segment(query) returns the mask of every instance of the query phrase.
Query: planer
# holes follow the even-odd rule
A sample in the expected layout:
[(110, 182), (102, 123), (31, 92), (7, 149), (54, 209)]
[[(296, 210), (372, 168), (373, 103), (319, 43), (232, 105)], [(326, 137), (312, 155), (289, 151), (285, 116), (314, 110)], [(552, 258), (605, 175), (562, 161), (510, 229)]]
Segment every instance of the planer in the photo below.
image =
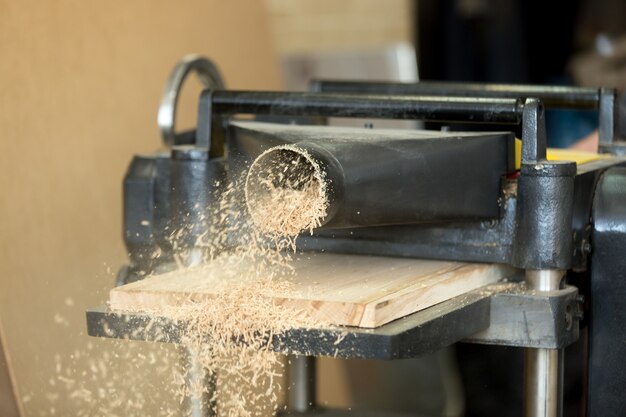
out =
[[(442, 261), (447, 269), (454, 263), (500, 271), (494, 281), (480, 281), (465, 293), (437, 299), (436, 303), (365, 328), (356, 325), (292, 329), (276, 337), (272, 349), (291, 356), (289, 410), (293, 415), (312, 415), (321, 411), (315, 404), (315, 359), (321, 356), (391, 360), (416, 357), (460, 342), (514, 347), (524, 350), (523, 404), (512, 405), (528, 416), (562, 416), (564, 351), (586, 331), (586, 380), (584, 391), (587, 415), (616, 415), (626, 407), (626, 344), (625, 311), (626, 231), (626, 167), (619, 97), (614, 89), (429, 82), (401, 83), (316, 80), (308, 92), (235, 91), (226, 89), (216, 66), (206, 58), (190, 55), (175, 67), (165, 89), (158, 117), (166, 151), (134, 157), (124, 180), (124, 238), (130, 262), (120, 270), (116, 285), (140, 285), (143, 277), (174, 271), (176, 251), (187, 251), (186, 265), (198, 265), (204, 257), (197, 240), (208, 232), (205, 209), (217, 203), (226, 183), (247, 174), (259, 158), (279, 158), (295, 149), (309, 154), (323, 170), (329, 185), (329, 207), (320, 227), (301, 235), (296, 242), (299, 253), (329, 254), (333, 258), (357, 263), (360, 258)], [(598, 110), (601, 155), (547, 149), (545, 109), (569, 108)], [(174, 323), (98, 306), (87, 311), (87, 326), (90, 336), (176, 342), (180, 331)], [(199, 98), (197, 126), (193, 131), (175, 132), (176, 99), (186, 76), (196, 71), (205, 88)], [(438, 130), (377, 129), (369, 122), (362, 128), (328, 126), (328, 117), (416, 120), (438, 123)], [(210, 413), (202, 404), (190, 404), (196, 416)], [(175, 230), (179, 239), (174, 247), (170, 238)]]

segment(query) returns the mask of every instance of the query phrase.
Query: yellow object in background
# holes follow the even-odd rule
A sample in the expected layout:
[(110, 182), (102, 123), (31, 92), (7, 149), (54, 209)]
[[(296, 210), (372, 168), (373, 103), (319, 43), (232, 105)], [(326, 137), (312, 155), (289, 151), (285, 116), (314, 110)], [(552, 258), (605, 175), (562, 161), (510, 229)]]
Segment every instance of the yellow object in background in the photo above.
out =
[[(598, 160), (610, 158), (611, 156), (607, 154), (602, 154), (568, 149), (556, 148), (547, 148), (547, 160), (575, 161), (579, 165)], [(516, 138), (515, 141), (516, 169), (519, 170), (521, 166), (521, 151), (522, 141)]]

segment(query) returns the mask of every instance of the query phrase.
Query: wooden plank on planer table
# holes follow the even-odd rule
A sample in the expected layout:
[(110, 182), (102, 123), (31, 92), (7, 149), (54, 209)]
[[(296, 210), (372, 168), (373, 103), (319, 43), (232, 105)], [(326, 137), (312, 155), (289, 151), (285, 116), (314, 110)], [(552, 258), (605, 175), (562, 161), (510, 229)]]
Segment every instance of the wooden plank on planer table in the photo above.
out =
[[(512, 275), (513, 269), (502, 265), (469, 263), (371, 256), (328, 254), (304, 254), (292, 262), (296, 272), (291, 277), (296, 295), (275, 293), (269, 295), (275, 303), (306, 310), (315, 317), (332, 324), (373, 328), (463, 294)], [(190, 299), (200, 301), (216, 296), (216, 285), (224, 268), (211, 268), (210, 264), (200, 271), (176, 272), (155, 276), (111, 290), (110, 295), (110, 308), (118, 310), (143, 311), (158, 311), (160, 307), (181, 305)]]

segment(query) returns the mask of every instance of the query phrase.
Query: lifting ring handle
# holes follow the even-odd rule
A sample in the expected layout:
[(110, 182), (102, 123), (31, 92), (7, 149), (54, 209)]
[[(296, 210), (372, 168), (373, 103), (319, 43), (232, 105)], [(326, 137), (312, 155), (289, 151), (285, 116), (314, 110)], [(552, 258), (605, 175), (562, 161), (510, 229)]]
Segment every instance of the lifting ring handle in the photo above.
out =
[(207, 58), (199, 55), (187, 55), (176, 64), (167, 81), (161, 100), (158, 112), (158, 124), (162, 137), (164, 143), (167, 147), (171, 147), (177, 144), (178, 135), (174, 132), (177, 103), (179, 94), (186, 77), (192, 72), (196, 72), (197, 76), (204, 87), (213, 90), (220, 89), (224, 89), (225, 85), (218, 69), (214, 63)]

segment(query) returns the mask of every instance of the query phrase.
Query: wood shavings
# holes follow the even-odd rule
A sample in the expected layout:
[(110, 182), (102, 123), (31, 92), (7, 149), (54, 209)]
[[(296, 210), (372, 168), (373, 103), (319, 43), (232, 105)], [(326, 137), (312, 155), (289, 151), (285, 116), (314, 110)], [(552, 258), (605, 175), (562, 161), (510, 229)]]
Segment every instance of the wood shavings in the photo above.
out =
[[(208, 393), (202, 383), (189, 384), (188, 368), (175, 378), (182, 404), (190, 399), (200, 399), (216, 406), (219, 415), (249, 417), (273, 414), (278, 407), (278, 394), (283, 374), (283, 361), (271, 349), (275, 336), (290, 328), (326, 325), (309, 317), (305, 312), (277, 304), (268, 295), (278, 292), (286, 294), (293, 290), (290, 277), (293, 272), (290, 252), (295, 251), (295, 241), (299, 233), (319, 226), (326, 213), (327, 202), (325, 185), (321, 171), (308, 155), (285, 148), (286, 152), (267, 172), (268, 176), (260, 176), (259, 186), (264, 187), (265, 192), (247, 200), (242, 180), (227, 186), (217, 207), (206, 214), (208, 232), (196, 241), (196, 248), (201, 249), (206, 263), (211, 265), (185, 268), (190, 256), (176, 244), (182, 234), (180, 230), (172, 232), (172, 246), (179, 250), (176, 259), (180, 274), (197, 274), (200, 279), (211, 280), (211, 267), (229, 272), (214, 283), (219, 294), (209, 300), (188, 299), (179, 307), (160, 306), (151, 311), (142, 311), (177, 321), (182, 328), (181, 345), (200, 366), (205, 377), (195, 381), (217, 378), (217, 390)], [(299, 168), (289, 173), (294, 166)]]
[(285, 145), (269, 149), (258, 157), (251, 166), (246, 180), (245, 193), (247, 205), (256, 226), (263, 232), (280, 238), (296, 236), (304, 230), (308, 230), (312, 233), (313, 229), (320, 226), (327, 213), (328, 203), (327, 189), (325, 175), (318, 162), (305, 150), (294, 145)]

